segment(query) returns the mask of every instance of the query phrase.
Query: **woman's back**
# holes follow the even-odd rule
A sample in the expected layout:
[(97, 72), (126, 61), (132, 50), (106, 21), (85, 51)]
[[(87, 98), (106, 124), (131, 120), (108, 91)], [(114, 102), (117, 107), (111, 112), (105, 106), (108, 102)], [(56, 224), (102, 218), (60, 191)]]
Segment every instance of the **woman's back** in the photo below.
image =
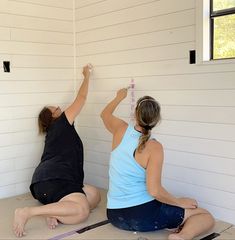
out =
[(44, 150), (42, 156), (41, 161), (33, 174), (31, 186), (38, 182), (45, 181), (53, 179), (64, 179), (82, 184), (83, 184), (84, 175), (83, 168), (83, 146), (82, 142), (73, 125), (70, 124), (64, 112), (54, 122), (51, 126), (50, 126), (46, 135)]
[(146, 185), (146, 173), (144, 168), (136, 161), (135, 156), (135, 151), (138, 145), (139, 138), (141, 133), (136, 130), (133, 125), (128, 125), (119, 145), (113, 150), (111, 154), (109, 174), (110, 178), (109, 184), (108, 201), (108, 208), (112, 209), (119, 208), (128, 207), (147, 202), (153, 200), (153, 197), (148, 193)]

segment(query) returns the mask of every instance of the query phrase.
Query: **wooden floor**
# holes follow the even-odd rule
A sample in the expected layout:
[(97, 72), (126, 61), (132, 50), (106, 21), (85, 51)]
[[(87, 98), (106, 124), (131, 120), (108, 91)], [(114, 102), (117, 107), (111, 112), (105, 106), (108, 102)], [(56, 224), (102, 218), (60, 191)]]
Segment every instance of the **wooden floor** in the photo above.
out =
[[(27, 223), (26, 228), (27, 235), (22, 238), (25, 239), (48, 239), (52, 240), (69, 239), (84, 239), (88, 240), (109, 239), (142, 240), (148, 240), (167, 239), (169, 232), (165, 231), (161, 231), (144, 233), (125, 231), (120, 230), (114, 227), (110, 224), (102, 221), (107, 220), (105, 208), (106, 204), (106, 191), (101, 189), (102, 196), (102, 200), (98, 207), (93, 211), (87, 221), (81, 224), (75, 225), (66, 225), (60, 224), (57, 228), (52, 230), (48, 229), (44, 217), (36, 217), (32, 219)], [(35, 206), (40, 204), (36, 200), (35, 201), (29, 193), (22, 195), (0, 200), (0, 239), (16, 239), (12, 232), (12, 221), (15, 208), (27, 206)], [(212, 233), (218, 233), (221, 235), (213, 239), (230, 239), (230, 240), (235, 239), (235, 226), (218, 220), (214, 229), (210, 232), (203, 236), (196, 238), (200, 239)], [(212, 239), (213, 238), (206, 238), (206, 240)]]

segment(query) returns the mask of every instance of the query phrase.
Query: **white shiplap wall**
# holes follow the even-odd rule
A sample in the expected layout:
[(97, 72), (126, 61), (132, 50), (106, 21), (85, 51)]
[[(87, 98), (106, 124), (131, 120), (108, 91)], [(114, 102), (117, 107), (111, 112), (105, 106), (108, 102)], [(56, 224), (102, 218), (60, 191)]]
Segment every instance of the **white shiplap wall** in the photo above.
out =
[[(39, 161), (43, 144), (43, 138), (38, 136), (36, 122), (38, 112), (44, 104), (53, 104), (65, 106), (72, 101), (75, 87), (79, 86), (81, 67), (90, 61), (95, 67), (90, 86), (88, 101), (78, 121), (78, 130), (84, 142), (86, 159), (85, 158), (86, 181), (95, 185), (108, 188), (108, 164), (111, 147), (111, 136), (104, 128), (99, 115), (105, 105), (115, 94), (116, 90), (129, 84), (132, 77), (136, 80), (136, 98), (148, 94), (158, 99), (162, 106), (163, 121), (154, 132), (165, 148), (164, 184), (168, 190), (177, 195), (189, 196), (198, 199), (201, 206), (210, 210), (217, 218), (234, 223), (235, 207), (235, 97), (234, 64), (230, 63), (220, 64), (188, 65), (188, 51), (196, 46), (195, 0), (75, 0), (76, 53), (77, 57), (74, 62), (73, 29), (73, 0), (0, 0), (0, 181), (0, 198), (27, 192), (33, 169)], [(129, 99), (125, 99), (116, 113), (128, 121), (130, 109)], [(3, 73), (2, 61), (11, 60), (11, 73)], [(77, 81), (74, 85), (73, 76), (77, 71)], [(78, 68), (73, 68), (75, 62)]]
[[(196, 48), (196, 10), (195, 6), (196, 0), (98, 0), (76, 0), (75, 14), (76, 20), (77, 63), (79, 72), (84, 64), (91, 62), (95, 67), (91, 82), (88, 100), (85, 108), (78, 120), (78, 130), (85, 144), (86, 152), (86, 181), (104, 188), (108, 186), (108, 164), (111, 147), (111, 136), (104, 128), (99, 115), (105, 104), (115, 96), (116, 90), (129, 84), (132, 77), (136, 80), (136, 98), (147, 94), (153, 96), (161, 103), (163, 119), (161, 123), (154, 131), (157, 138), (164, 145), (165, 151), (164, 185), (171, 192), (176, 195), (196, 198), (201, 206), (210, 210), (216, 218), (235, 223), (235, 92), (235, 63), (190, 65), (188, 56), (189, 50)], [(130, 99), (126, 99), (118, 108), (117, 115), (129, 121), (130, 104)]]
[[(73, 100), (74, 90), (74, 74), (73, 57), (74, 53), (73, 34), (73, 0), (0, 0), (0, 114), (0, 198), (6, 197), (30, 191), (28, 187), (30, 182), (33, 170), (40, 159), (43, 143), (43, 138), (38, 136), (37, 127), (37, 115), (41, 108), (46, 104), (65, 105)], [(11, 61), (11, 73), (3, 73), (2, 62), (7, 60)]]

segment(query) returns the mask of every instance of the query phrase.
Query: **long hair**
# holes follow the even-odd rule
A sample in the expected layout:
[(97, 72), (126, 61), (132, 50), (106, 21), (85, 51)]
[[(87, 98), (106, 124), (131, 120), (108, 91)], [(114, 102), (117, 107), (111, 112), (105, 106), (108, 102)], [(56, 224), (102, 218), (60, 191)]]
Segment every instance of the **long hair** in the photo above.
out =
[(136, 116), (136, 120), (138, 124), (142, 129), (142, 135), (140, 136), (138, 146), (136, 151), (141, 152), (145, 147), (146, 142), (148, 141), (151, 135), (151, 129), (156, 126), (156, 125), (160, 120), (161, 119), (160, 112), (161, 109), (159, 103), (153, 98), (149, 96), (144, 96), (137, 101), (137, 103), (135, 111)]
[(38, 119), (39, 134), (43, 134), (47, 132), (49, 127), (52, 123), (54, 120), (53, 115), (52, 117), (52, 113), (50, 109), (46, 107), (44, 107), (39, 114)]

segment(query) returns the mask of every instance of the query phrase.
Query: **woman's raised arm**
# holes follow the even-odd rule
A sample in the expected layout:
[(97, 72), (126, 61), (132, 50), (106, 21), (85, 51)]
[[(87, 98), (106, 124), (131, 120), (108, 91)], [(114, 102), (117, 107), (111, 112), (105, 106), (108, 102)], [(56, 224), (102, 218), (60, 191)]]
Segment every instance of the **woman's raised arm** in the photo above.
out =
[(77, 115), (79, 114), (83, 107), (85, 103), (87, 96), (88, 92), (88, 88), (90, 75), (90, 67), (89, 65), (85, 65), (87, 66), (83, 67), (83, 73), (84, 79), (80, 87), (77, 95), (76, 98), (72, 104), (65, 110), (65, 114), (70, 124), (74, 124), (73, 123)]

